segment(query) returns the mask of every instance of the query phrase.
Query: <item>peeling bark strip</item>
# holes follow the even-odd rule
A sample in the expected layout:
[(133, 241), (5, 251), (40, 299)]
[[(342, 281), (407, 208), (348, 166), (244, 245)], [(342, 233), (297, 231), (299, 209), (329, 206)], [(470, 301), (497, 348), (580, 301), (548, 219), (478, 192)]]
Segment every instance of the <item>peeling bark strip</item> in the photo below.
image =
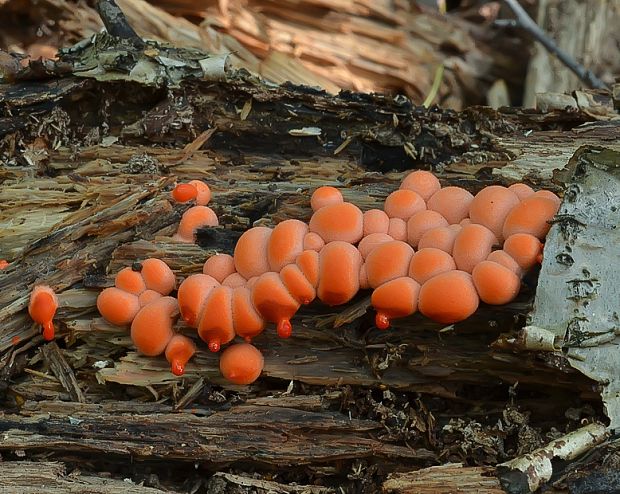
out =
[[(542, 330), (547, 333), (546, 341), (552, 341), (551, 346), (562, 346), (572, 366), (601, 384), (602, 394), (611, 429), (620, 429), (620, 293), (620, 159), (620, 152), (597, 148), (584, 148), (576, 154), (566, 170), (560, 174), (568, 184), (564, 200), (546, 240), (545, 255), (529, 328), (523, 330), (528, 333)], [(538, 349), (539, 345), (532, 340), (529, 348)]]

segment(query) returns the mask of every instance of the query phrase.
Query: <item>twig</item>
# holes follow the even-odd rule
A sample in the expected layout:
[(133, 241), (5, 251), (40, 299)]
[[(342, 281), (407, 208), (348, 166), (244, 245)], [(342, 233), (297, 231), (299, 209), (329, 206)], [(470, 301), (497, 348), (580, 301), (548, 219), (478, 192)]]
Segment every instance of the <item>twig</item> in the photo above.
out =
[(135, 44), (140, 46), (144, 45), (144, 42), (130, 25), (121, 9), (116, 4), (114, 0), (97, 0), (96, 7), (98, 12), (109, 34), (116, 37), (126, 39), (131, 41)]
[(545, 47), (547, 51), (553, 54), (576, 75), (581, 80), (593, 88), (600, 89), (608, 89), (607, 85), (592, 72), (580, 64), (571, 56), (563, 50), (541, 29), (520, 4), (517, 0), (503, 0), (517, 17), (516, 21), (507, 21), (499, 20), (494, 23), (498, 26), (505, 27), (507, 26), (520, 28), (526, 31)]
[(422, 105), (427, 108), (431, 105), (437, 95), (440, 88), (443, 78), (444, 70), (444, 66), (442, 62), (436, 69), (434, 78), (432, 86), (429, 93), (426, 98)]

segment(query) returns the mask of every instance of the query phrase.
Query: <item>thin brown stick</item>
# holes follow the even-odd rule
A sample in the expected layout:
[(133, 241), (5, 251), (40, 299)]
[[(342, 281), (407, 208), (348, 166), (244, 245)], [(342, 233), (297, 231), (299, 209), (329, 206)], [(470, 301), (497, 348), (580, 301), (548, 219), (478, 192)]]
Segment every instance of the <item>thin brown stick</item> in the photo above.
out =
[(142, 40), (131, 26), (121, 9), (117, 5), (114, 0), (98, 0), (96, 4), (96, 9), (104, 24), (106, 29), (110, 35), (129, 40), (138, 45), (143, 45), (144, 41)]
[(559, 47), (548, 35), (529, 15), (517, 0), (504, 0), (508, 7), (513, 11), (517, 18), (516, 20), (499, 20), (494, 23), (498, 26), (505, 27), (516, 27), (524, 30), (530, 34), (534, 39), (542, 44), (548, 52), (552, 53), (582, 81), (592, 88), (601, 89), (608, 89), (607, 85), (592, 72), (577, 62), (574, 58)]

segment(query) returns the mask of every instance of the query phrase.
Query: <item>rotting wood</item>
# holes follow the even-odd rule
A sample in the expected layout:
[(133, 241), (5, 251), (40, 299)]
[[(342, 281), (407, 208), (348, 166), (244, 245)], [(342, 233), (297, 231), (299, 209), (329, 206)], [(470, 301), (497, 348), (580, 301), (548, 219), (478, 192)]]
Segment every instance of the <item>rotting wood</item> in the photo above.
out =
[(299, 465), (357, 458), (371, 458), (408, 463), (432, 461), (436, 457), (432, 452), (422, 449), (416, 450), (383, 442), (373, 438), (374, 434), (383, 428), (381, 424), (366, 420), (349, 419), (338, 413), (304, 411), (288, 408), (242, 405), (225, 412), (218, 412), (202, 417), (185, 413), (165, 414), (152, 413), (147, 415), (119, 414), (102, 415), (98, 413), (83, 412), (80, 406), (66, 407), (62, 413), (3, 414), (0, 419), (3, 440), (0, 444), (0, 450), (43, 450), (59, 453), (111, 454), (140, 459), (163, 459), (184, 462), (208, 461), (214, 464), (222, 464), (235, 461), (250, 461), (260, 465)]
[(322, 487), (314, 485), (299, 485), (283, 484), (269, 480), (254, 479), (228, 473), (218, 472), (210, 478), (206, 485), (206, 490), (207, 494), (242, 494), (246, 493), (259, 494), (328, 494), (337, 493), (336, 489), (329, 487)]
[[(0, 347), (11, 353), (39, 340), (24, 314), (28, 282), (48, 281), (60, 291), (59, 333), (69, 343), (64, 357), (73, 364), (90, 400), (111, 399), (112, 380), (127, 386), (142, 385), (161, 402), (174, 401), (200, 377), (206, 385), (221, 384), (215, 356), (202, 351), (189, 367), (185, 382), (173, 377), (162, 359), (146, 359), (126, 350), (131, 346), (127, 333), (95, 319), (94, 293), (111, 282), (106, 269), (113, 272), (134, 258), (152, 255), (166, 259), (180, 277), (196, 271), (210, 252), (230, 248), (237, 234), (253, 224), (271, 224), (288, 217), (307, 219), (309, 190), (321, 184), (343, 184), (346, 197), (365, 209), (379, 205), (403, 174), (369, 172), (368, 168), (436, 167), (444, 184), (464, 185), (473, 191), (487, 183), (527, 178), (533, 185), (552, 187), (551, 167), (564, 165), (566, 156), (574, 151), (575, 137), (603, 141), (618, 136), (614, 122), (566, 132), (551, 129), (567, 119), (571, 126), (597, 119), (585, 110), (500, 113), (478, 108), (462, 114), (413, 108), (407, 101), (349, 94), (335, 98), (316, 91), (292, 86), (270, 88), (245, 75), (226, 81), (189, 83), (164, 95), (138, 85), (120, 88), (113, 82), (88, 82), (88, 92), (78, 84), (62, 100), (40, 98), (33, 84), (20, 84), (14, 118), (24, 124), (19, 132), (6, 136), (4, 149), (14, 161), (2, 167), (3, 191), (19, 191), (22, 203), (12, 203), (0, 218), (8, 223), (25, 211), (35, 216), (41, 212), (25, 187), (37, 173), (44, 174), (38, 194), (46, 207), (61, 204), (53, 223), (60, 231), (48, 235), (47, 227), (16, 244), (11, 237), (12, 265), (0, 277), (0, 301), (19, 298), (0, 313), (9, 332), (2, 335)], [(349, 419), (345, 410), (316, 397), (267, 406), (259, 400), (225, 410), (201, 407), (193, 414), (145, 405), (141, 416), (132, 412), (133, 405), (108, 405), (97, 408), (76, 403), (47, 405), (2, 416), (3, 448), (57, 456), (78, 454), (110, 458), (160, 459), (179, 465), (198, 459), (212, 463), (226, 461), (325, 468), (333, 459), (369, 460), (391, 471), (399, 463), (411, 468), (437, 461), (437, 455), (416, 444), (413, 450), (377, 436), (387, 427), (382, 421)], [(544, 398), (531, 398), (537, 410), (562, 422), (565, 405), (599, 398), (591, 381), (569, 367), (563, 356), (515, 353), (488, 346), (502, 330), (511, 334), (521, 327), (534, 295), (530, 288), (515, 304), (499, 309), (484, 308), (469, 323), (445, 329), (416, 317), (400, 321), (388, 332), (367, 331), (372, 327), (361, 309), (342, 326), (332, 331), (335, 309), (311, 306), (295, 320), (295, 337), (285, 342), (266, 334), (256, 341), (268, 351), (265, 380), (366, 388), (391, 393), (390, 388), (438, 396), (457, 404), (472, 402), (467, 386), (505, 391), (509, 383), (540, 392)], [(167, 197), (173, 178), (156, 180), (155, 176), (169, 175), (207, 180), (215, 191), (213, 203), (224, 227), (200, 231), (200, 245), (182, 246), (169, 240), (182, 207), (169, 205)], [(18, 406), (25, 399), (71, 399), (59, 383), (33, 375), (24, 376), (2, 371)], [(323, 139), (293, 137), (289, 130), (320, 125), (328, 129)], [(207, 142), (208, 149), (185, 153), (206, 128), (217, 129)], [(342, 128), (357, 132), (344, 151), (335, 156), (334, 151), (343, 143)], [(517, 168), (511, 168), (506, 142), (523, 154)], [(484, 406), (503, 410), (507, 397), (484, 398)], [(225, 386), (223, 391), (251, 395), (261, 388)], [(559, 156), (540, 166), (540, 156), (553, 145)], [(94, 144), (74, 151), (63, 143)], [(416, 429), (430, 431), (434, 418)], [(253, 100), (249, 112), (241, 119), (247, 100)], [(125, 90), (145, 97), (128, 100)], [(174, 149), (149, 146), (152, 141)], [(13, 370), (12, 357), (2, 361)], [(52, 100), (53, 111), (41, 107)], [(256, 445), (267, 448), (257, 456)]]
[(41, 349), (45, 360), (56, 377), (74, 401), (85, 403), (85, 398), (72, 369), (66, 361), (56, 343), (53, 341), (42, 346)]
[[(517, 89), (521, 84), (527, 52), (521, 39), (507, 35), (495, 36), (491, 27), (472, 23), (455, 15), (446, 16), (407, 2), (370, 2), (366, 1), (318, 2), (311, 0), (292, 0), (280, 1), (262, 0), (221, 2), (210, 0), (199, 3), (119, 0), (119, 5), (136, 31), (144, 38), (168, 42), (180, 47), (197, 48), (215, 54), (230, 53), (233, 66), (244, 68), (274, 83), (291, 82), (324, 88), (335, 94), (341, 89), (410, 95), (420, 104), (427, 96), (436, 68), (443, 64), (446, 68), (437, 101), (445, 107), (462, 108), (467, 104), (484, 103), (485, 88), (495, 80), (505, 80)], [(13, 45), (17, 39), (22, 50), (31, 52), (42, 45), (50, 51), (89, 37), (101, 31), (102, 23), (93, 7), (64, 0), (21, 0), (0, 3), (0, 49)], [(23, 32), (15, 32), (16, 18), (26, 34), (48, 20), (55, 20), (54, 33), (41, 32), (33, 39)]]
[(456, 493), (501, 494), (505, 493), (494, 473), (494, 468), (488, 467), (467, 467), (461, 464), (448, 463), (443, 465), (426, 468), (411, 472), (391, 474), (383, 484), (383, 491), (387, 494), (451, 494)]
[(164, 493), (175, 494), (168, 489), (164, 491), (159, 489), (137, 485), (129, 480), (121, 480), (90, 475), (77, 472), (67, 474), (65, 465), (59, 462), (39, 461), (2, 461), (0, 465), (0, 489), (3, 494), (115, 494), (121, 492), (125, 494), (160, 494)]
[(206, 494), (273, 494), (334, 494), (338, 491), (333, 488), (308, 485), (298, 485), (284, 484), (272, 481), (252, 478), (221, 472), (217, 472), (208, 481), (206, 485)]

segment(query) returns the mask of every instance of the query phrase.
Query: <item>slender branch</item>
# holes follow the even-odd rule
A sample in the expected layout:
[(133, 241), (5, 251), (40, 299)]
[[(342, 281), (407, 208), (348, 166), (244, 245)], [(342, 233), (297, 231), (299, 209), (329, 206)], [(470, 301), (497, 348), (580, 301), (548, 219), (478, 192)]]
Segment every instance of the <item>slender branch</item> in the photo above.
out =
[(142, 40), (131, 26), (121, 9), (117, 5), (114, 0), (97, 0), (96, 7), (98, 12), (104, 24), (106, 29), (110, 35), (129, 40), (138, 45), (143, 45), (144, 41)]
[[(577, 76), (581, 80), (593, 88), (600, 89), (608, 89), (607, 85), (592, 72), (577, 62), (574, 58), (559, 47), (548, 35), (543, 29), (541, 29), (520, 4), (517, 0), (503, 0), (517, 17), (515, 26), (525, 30), (544, 46), (547, 51), (553, 54)], [(506, 22), (496, 21), (496, 25), (505, 26)]]

